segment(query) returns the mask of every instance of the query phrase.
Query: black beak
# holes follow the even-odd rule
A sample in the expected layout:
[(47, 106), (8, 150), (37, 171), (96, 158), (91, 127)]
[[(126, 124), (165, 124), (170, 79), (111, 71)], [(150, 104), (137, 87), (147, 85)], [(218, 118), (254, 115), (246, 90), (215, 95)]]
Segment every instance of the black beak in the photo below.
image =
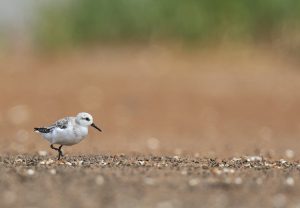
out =
[(103, 131), (99, 128), (93, 123), (90, 125), (95, 128), (99, 131), (101, 132)]

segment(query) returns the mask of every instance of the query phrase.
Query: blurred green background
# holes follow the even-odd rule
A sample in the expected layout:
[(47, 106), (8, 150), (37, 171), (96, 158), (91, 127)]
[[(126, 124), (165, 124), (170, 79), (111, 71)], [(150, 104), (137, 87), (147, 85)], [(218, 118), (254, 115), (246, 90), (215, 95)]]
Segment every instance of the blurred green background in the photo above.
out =
[(142, 41), (165, 40), (178, 40), (187, 42), (194, 41), (205, 43), (209, 42), (214, 43), (224, 40), (257, 41), (266, 41), (271, 42), (284, 37), (295, 31), (299, 31), (300, 9), (300, 2), (293, 0), (267, 0), (263, 1), (259, 0), (229, 0), (225, 1), (215, 0), (165, 0), (161, 1), (145, 0), (90, 0), (84, 1), (77, 0), (66, 3), (62, 6), (62, 3), (44, 6), (39, 15), (38, 23), (35, 28), (36, 41), (46, 47), (59, 47), (70, 44), (81, 44), (99, 41)]
[[(60, 48), (67, 46), (74, 46), (88, 44), (93, 44), (97, 42), (124, 42), (174, 41), (203, 45), (219, 44), (220, 42), (229, 41), (269, 43), (279, 42), (288, 48), (296, 48), (293, 44), (299, 45), (299, 38), (300, 2), (296, 0), (264, 0), (229, 0), (225, 1), (219, 0), (165, 0), (161, 1), (145, 0), (98, 0), (50, 1), (44, 0), (37, 3), (33, 1), (25, 6), (30, 20), (30, 38), (36, 47), (47, 49)], [(293, 40), (294, 44), (282, 40), (288, 37)], [(0, 29), (2, 35), (7, 26)], [(33, 9), (28, 9), (30, 4)]]

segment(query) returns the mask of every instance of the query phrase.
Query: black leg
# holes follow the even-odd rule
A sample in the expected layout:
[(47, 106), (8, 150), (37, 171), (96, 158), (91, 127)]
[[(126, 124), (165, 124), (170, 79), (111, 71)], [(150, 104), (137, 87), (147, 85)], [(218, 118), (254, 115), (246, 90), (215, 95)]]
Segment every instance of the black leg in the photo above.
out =
[(63, 153), (61, 149), (63, 145), (60, 145), (58, 149), (59, 153), (59, 160), (61, 155), (62, 158), (63, 157)]
[(58, 153), (58, 160), (60, 160), (61, 156), (63, 156), (62, 150), (61, 149), (63, 145), (60, 145), (59, 148), (55, 148), (52, 143), (50, 146), (50, 147), (55, 150), (58, 151), (59, 155)]

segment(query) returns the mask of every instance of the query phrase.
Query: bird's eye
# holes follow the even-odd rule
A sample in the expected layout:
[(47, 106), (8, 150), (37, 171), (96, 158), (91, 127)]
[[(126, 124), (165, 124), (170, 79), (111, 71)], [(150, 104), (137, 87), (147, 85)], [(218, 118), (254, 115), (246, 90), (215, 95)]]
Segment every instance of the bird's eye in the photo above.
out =
[(91, 121), (90, 120), (88, 117), (84, 119), (87, 121)]

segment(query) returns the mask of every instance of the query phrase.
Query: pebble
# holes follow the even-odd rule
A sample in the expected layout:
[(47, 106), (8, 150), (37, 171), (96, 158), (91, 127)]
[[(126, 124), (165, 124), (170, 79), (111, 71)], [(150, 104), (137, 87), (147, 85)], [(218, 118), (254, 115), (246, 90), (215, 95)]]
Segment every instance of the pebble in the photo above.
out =
[(41, 150), (39, 151), (38, 152), (39, 156), (47, 156), (47, 151)]
[(222, 163), (220, 164), (219, 165), (220, 168), (224, 168), (226, 166)]
[(146, 165), (145, 164), (145, 161), (143, 161), (139, 160), (138, 163), (142, 166)]
[(72, 166), (72, 163), (68, 162), (65, 162), (66, 165), (71, 166)]
[(285, 152), (286, 157), (290, 159), (294, 158), (295, 154), (293, 150), (289, 149), (288, 148)]
[(232, 178), (227, 177), (224, 179), (224, 183), (228, 184), (232, 184)]
[(234, 162), (242, 160), (240, 159), (242, 158), (233, 157), (232, 159)]
[(294, 186), (295, 182), (293, 178), (294, 177), (289, 177), (285, 180), (285, 184), (289, 186)]
[(281, 162), (279, 163), (285, 164), (283, 163), (287, 163), (287, 161), (283, 159), (278, 160)]
[(15, 162), (18, 163), (22, 163), (24, 161), (21, 159), (16, 159)]
[(160, 141), (156, 138), (152, 137), (147, 140), (147, 145), (149, 149), (155, 150), (159, 148), (160, 144)]
[(248, 162), (261, 161), (262, 161), (262, 157), (260, 156), (248, 156), (246, 157)]
[(77, 165), (80, 166), (82, 166), (83, 162), (82, 160), (78, 161), (77, 160)]
[(200, 182), (201, 181), (197, 178), (192, 178), (194, 179), (190, 179), (188, 183), (189, 183), (190, 186), (195, 186), (199, 184)]
[(218, 168), (214, 168), (211, 170), (212, 174), (217, 175), (221, 175), (222, 173), (222, 171)]
[(232, 168), (224, 168), (223, 171), (225, 173), (231, 173), (231, 174), (235, 172), (236, 171)]
[(104, 184), (105, 181), (103, 176), (102, 175), (98, 175), (95, 179), (95, 183), (100, 186)]
[(176, 155), (172, 157), (176, 160), (179, 160), (181, 158), (177, 155)]
[(200, 152), (199, 154), (198, 152), (194, 154), (194, 157), (198, 157), (196, 158), (200, 157)]
[(48, 159), (45, 163), (46, 165), (50, 165), (50, 164), (54, 163), (54, 160), (50, 159)]
[(55, 175), (56, 174), (56, 170), (55, 169), (51, 169), (49, 170), (50, 174)]
[(100, 164), (103, 166), (108, 165), (106, 164), (108, 163), (103, 160), (101, 160)]
[(41, 165), (45, 165), (46, 163), (46, 161), (44, 160), (42, 161), (40, 161), (39, 164)]
[(185, 169), (181, 171), (182, 176), (183, 175), (187, 175), (187, 173), (188, 173), (186, 169)]
[(237, 177), (236, 179), (235, 177), (234, 183), (238, 185), (242, 184), (243, 181), (241, 177)]
[(263, 183), (263, 179), (261, 178), (257, 178), (256, 181), (257, 185), (261, 185)]
[(144, 179), (144, 183), (148, 185), (154, 185), (155, 183), (155, 179), (147, 177)]
[(26, 171), (27, 175), (30, 175), (31, 176), (35, 174), (35, 171), (33, 169), (29, 169)]
[(246, 163), (245, 165), (244, 163), (244, 167), (251, 167), (251, 164), (250, 163)]

